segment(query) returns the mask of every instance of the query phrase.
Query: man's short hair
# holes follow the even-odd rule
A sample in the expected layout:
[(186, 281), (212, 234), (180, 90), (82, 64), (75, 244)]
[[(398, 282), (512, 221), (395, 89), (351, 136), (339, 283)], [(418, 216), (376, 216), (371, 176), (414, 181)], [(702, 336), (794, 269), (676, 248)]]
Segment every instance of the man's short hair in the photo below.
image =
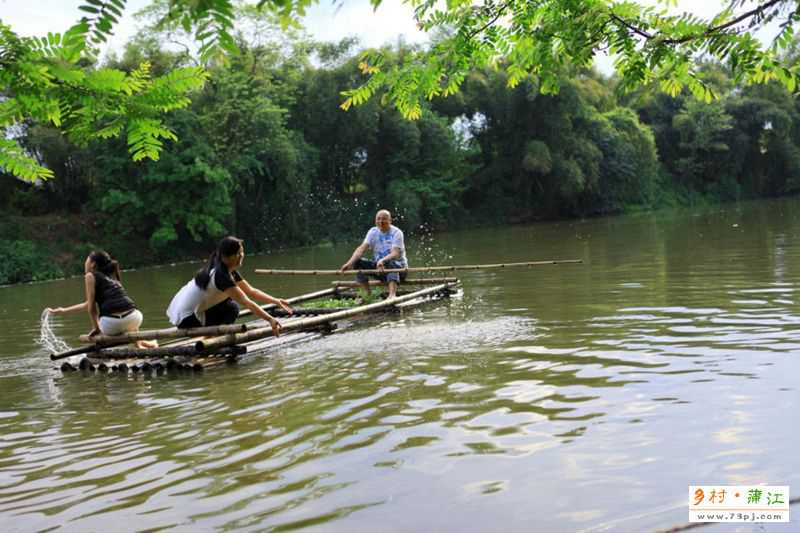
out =
[(377, 218), (380, 214), (384, 213), (391, 218), (392, 218), (392, 216), (389, 210), (385, 209), (381, 209), (376, 213), (375, 217)]

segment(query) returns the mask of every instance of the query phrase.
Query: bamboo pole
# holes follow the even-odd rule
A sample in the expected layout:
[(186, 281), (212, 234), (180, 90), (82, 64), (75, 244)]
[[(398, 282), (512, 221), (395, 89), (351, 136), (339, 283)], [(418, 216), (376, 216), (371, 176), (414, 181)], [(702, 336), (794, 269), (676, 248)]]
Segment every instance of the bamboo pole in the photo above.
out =
[[(196, 343), (179, 346), (155, 348), (150, 349), (130, 348), (123, 348), (107, 349), (102, 351), (99, 356), (91, 357), (94, 359), (154, 359), (165, 357), (174, 357), (178, 356), (191, 357), (203, 356), (208, 355), (206, 350), (198, 350)], [(216, 354), (225, 355), (240, 355), (247, 352), (247, 348), (243, 346), (227, 346), (226, 349), (215, 351)]]
[[(299, 303), (327, 296), (336, 294), (336, 288), (334, 287), (310, 293), (287, 299), (288, 304), (292, 304)], [(265, 311), (269, 312), (279, 306), (273, 304), (263, 305), (262, 307)], [(253, 312), (248, 309), (245, 309), (239, 312), (239, 317), (250, 315)]]
[(420, 272), (443, 271), (472, 270), (497, 269), (515, 267), (582, 263), (582, 259), (574, 260), (552, 260), (510, 263), (492, 264), (464, 265), (437, 266), (379, 270), (375, 269), (367, 270), (349, 270), (345, 271), (337, 270), (290, 270), (268, 269), (256, 269), (255, 272), (259, 274), (284, 275), (321, 275), (364, 274), (376, 274), (397, 273)]
[(57, 353), (50, 353), (50, 360), (57, 360), (67, 358), (75, 355), (79, 355), (97, 351), (99, 348), (95, 345), (91, 345), (89, 346), (85, 346)]
[[(357, 287), (340, 287), (341, 290), (339, 294), (341, 298), (346, 298), (353, 299), (358, 298), (360, 294)], [(404, 296), (415, 293), (422, 289), (422, 287), (411, 290), (412, 289), (405, 290), (399, 289), (395, 292), (397, 297)], [(454, 290), (456, 286), (456, 283), (448, 283), (448, 290)]]
[(333, 308), (293, 308), (293, 314), (291, 315), (282, 309), (276, 309), (271, 312), (272, 316), (284, 318), (289, 317), (312, 316), (328, 314), (348, 309), (351, 307), (337, 307)]
[[(330, 314), (295, 321), (282, 325), (282, 331), (286, 332), (299, 329), (303, 329), (367, 312), (375, 311), (417, 298), (433, 294), (448, 288), (449, 284), (442, 284), (420, 290), (410, 294), (392, 299), (356, 307)], [(197, 350), (207, 351), (234, 344), (240, 344), (264, 338), (272, 334), (272, 328), (268, 326), (261, 328), (255, 328), (243, 333), (196, 341)]]
[(97, 335), (90, 337), (87, 335), (81, 335), (79, 339), (83, 342), (92, 342), (98, 346), (104, 346), (113, 343), (130, 343), (141, 340), (146, 340), (188, 337), (215, 336), (230, 333), (239, 333), (247, 330), (247, 324), (235, 324), (231, 325), (208, 326), (193, 328), (169, 328), (157, 330), (143, 330), (135, 332), (130, 332), (117, 335)]
[[(96, 355), (90, 355), (90, 357), (96, 360), (111, 359), (141, 359), (139, 358), (151, 359), (168, 358), (167, 364), (171, 361), (173, 357), (195, 357), (209, 355), (209, 350), (198, 350), (196, 343), (191, 338), (178, 344), (170, 346), (164, 346), (156, 348), (130, 348), (126, 347), (111, 349), (107, 348), (99, 350)], [(226, 350), (214, 351), (213, 354), (226, 355), (238, 355), (246, 352), (246, 347), (232, 346), (230, 350)], [(218, 338), (229, 338), (235, 335), (229, 334)], [(291, 320), (283, 323), (284, 325), (293, 323)], [(240, 348), (244, 348), (244, 351), (239, 351)], [(253, 331), (256, 329), (250, 329), (247, 331)], [(299, 321), (303, 319), (297, 319), (294, 321)], [(224, 346), (231, 346), (228, 343)]]
[[(407, 279), (400, 282), (400, 286), (411, 285), (431, 285), (445, 283), (455, 283), (459, 281), (458, 278), (452, 277), (446, 277), (442, 278), (427, 278)], [(348, 281), (339, 280), (331, 282), (331, 284), (336, 287), (349, 288), (362, 286), (362, 284), (356, 281)], [(387, 285), (387, 282), (376, 280), (369, 280), (368, 282), (370, 286), (383, 286)]]
[(104, 349), (92, 358), (101, 359), (133, 359), (142, 357), (153, 358), (181, 356), (194, 356), (197, 352), (193, 344), (184, 344), (186, 345), (160, 347), (156, 348), (122, 348)]
[[(66, 351), (50, 355), (50, 360), (58, 360), (81, 354), (91, 354), (114, 346), (118, 346), (129, 343), (123, 340), (101, 346), (96, 344), (91, 344), (91, 345), (73, 349)], [(191, 342), (191, 339), (185, 340), (176, 339), (171, 345), (187, 344), (187, 342)]]

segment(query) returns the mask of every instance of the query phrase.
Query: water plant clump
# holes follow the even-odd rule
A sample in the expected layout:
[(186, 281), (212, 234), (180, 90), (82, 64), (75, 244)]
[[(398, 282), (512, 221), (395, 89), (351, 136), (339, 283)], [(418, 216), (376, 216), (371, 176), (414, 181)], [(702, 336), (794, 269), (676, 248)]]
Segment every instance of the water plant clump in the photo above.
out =
[(309, 302), (305, 307), (312, 308), (320, 308), (324, 309), (339, 308), (349, 308), (379, 302), (383, 297), (383, 292), (380, 288), (372, 289), (368, 292), (359, 287), (356, 298), (331, 298)]
[(323, 309), (340, 308), (347, 308), (354, 307), (358, 304), (355, 298), (333, 298), (329, 299), (309, 302), (304, 307), (311, 308), (319, 308)]

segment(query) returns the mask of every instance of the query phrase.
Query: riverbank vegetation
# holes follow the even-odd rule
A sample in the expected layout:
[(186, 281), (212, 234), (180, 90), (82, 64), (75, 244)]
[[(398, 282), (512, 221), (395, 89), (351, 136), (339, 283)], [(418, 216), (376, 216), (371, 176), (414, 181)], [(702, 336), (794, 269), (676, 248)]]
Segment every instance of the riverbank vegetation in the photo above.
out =
[[(0, 249), (7, 259), (0, 269), (0, 284), (78, 273), (90, 245), (111, 250), (125, 265), (136, 266), (204, 255), (216, 238), (229, 232), (247, 240), (249, 252), (347, 239), (363, 233), (378, 206), (393, 210), (401, 228), (441, 229), (599, 215), (671, 206), (796, 194), (800, 188), (800, 119), (797, 102), (783, 83), (736, 84), (729, 70), (714, 62), (697, 65), (718, 99), (708, 102), (694, 98), (688, 89), (671, 96), (648, 84), (630, 92), (618, 91), (619, 80), (591, 70), (565, 66), (556, 69), (558, 93), (542, 94), (538, 78), (511, 80), (507, 69), (480, 68), (468, 74), (455, 95), (426, 102), (419, 119), (411, 121), (378, 97), (342, 111), (343, 93), (369, 79), (357, 41), (314, 43), (295, 30), (282, 29), (269, 14), (241, 9), (234, 36), (239, 52), (206, 67), (206, 85), (190, 94), (192, 102), (163, 116), (164, 124), (177, 138), (165, 141), (159, 160), (132, 161), (126, 138), (98, 138), (79, 146), (52, 126), (28, 121), (20, 126), (16, 139), (55, 178), (30, 184), (0, 173)], [(154, 77), (197, 65), (190, 39), (152, 24), (135, 36), (119, 54), (85, 67), (87, 73), (104, 66), (133, 74), (144, 63)], [(400, 64), (417, 49), (398, 42), (380, 50), (385, 65)], [(795, 46), (787, 47), (787, 64), (796, 64)]]

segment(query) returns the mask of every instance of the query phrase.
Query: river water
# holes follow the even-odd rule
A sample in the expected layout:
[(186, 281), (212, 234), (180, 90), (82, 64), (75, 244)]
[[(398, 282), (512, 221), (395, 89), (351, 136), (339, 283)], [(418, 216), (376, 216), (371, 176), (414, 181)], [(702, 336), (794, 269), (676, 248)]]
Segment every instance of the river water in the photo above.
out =
[[(690, 484), (767, 484), (800, 487), (797, 416), (800, 369), (800, 317), (795, 293), (800, 287), (800, 201), (792, 199), (650, 214), (468, 231), (407, 240), (411, 262), (465, 263), (582, 258), (583, 264), (462, 273), (463, 294), (449, 302), (398, 317), (389, 317), (200, 374), (133, 376), (74, 373), (62, 375), (37, 345), (42, 308), (76, 303), (82, 299), (82, 278), (0, 289), (0, 531), (287, 531), (397, 532), (414, 531), (651, 531), (688, 522), (687, 489)], [(281, 297), (325, 287), (332, 279), (256, 276), (252, 268), (336, 268), (359, 241), (338, 245), (246, 257), (243, 273), (253, 284)], [(199, 265), (184, 264), (124, 273), (123, 282), (144, 313), (146, 328), (166, 327), (165, 305)], [(80, 315), (56, 318), (54, 331), (73, 346), (88, 329), (87, 317)]]

